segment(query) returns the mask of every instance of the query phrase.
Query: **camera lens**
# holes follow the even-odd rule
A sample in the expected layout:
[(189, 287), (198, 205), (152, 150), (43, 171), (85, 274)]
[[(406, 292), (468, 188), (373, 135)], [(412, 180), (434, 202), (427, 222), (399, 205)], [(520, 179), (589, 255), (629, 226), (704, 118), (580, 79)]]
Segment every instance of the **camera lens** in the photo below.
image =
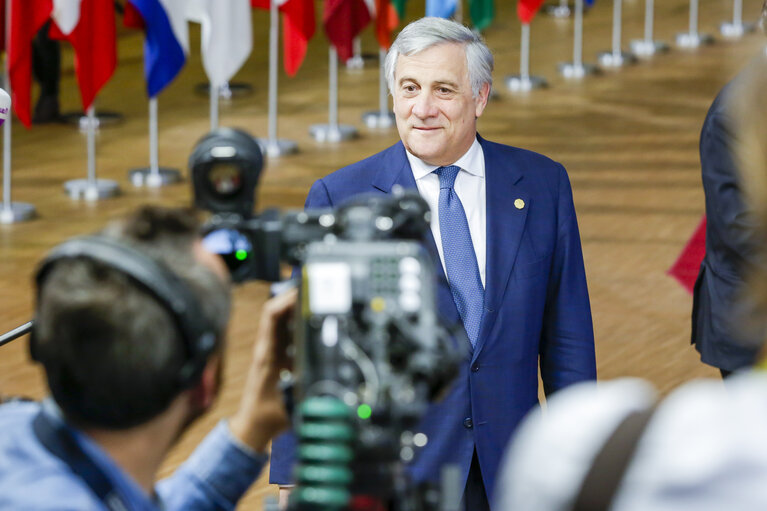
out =
[(209, 170), (207, 178), (212, 189), (218, 196), (229, 196), (234, 195), (242, 189), (242, 170), (236, 163), (217, 163)]

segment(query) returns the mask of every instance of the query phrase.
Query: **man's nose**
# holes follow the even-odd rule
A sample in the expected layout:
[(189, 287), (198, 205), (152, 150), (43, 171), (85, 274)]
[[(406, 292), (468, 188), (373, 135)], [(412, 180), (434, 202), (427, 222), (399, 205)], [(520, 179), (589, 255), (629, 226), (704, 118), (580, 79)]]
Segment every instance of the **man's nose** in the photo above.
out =
[(436, 116), (438, 111), (434, 98), (428, 93), (424, 92), (414, 99), (413, 110), (413, 114), (420, 118), (426, 118)]

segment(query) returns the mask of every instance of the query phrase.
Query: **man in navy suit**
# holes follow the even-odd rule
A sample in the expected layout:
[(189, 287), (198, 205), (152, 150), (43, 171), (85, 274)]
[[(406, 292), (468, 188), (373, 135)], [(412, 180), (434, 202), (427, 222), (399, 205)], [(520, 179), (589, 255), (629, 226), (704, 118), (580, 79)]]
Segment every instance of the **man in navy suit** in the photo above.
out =
[[(316, 181), (309, 192), (306, 208), (331, 207), (361, 193), (391, 193), (395, 185), (418, 190), (432, 208), (432, 223), (426, 246), (441, 263), (437, 307), (447, 323), (462, 323), (466, 330), (470, 353), (449, 395), (430, 409), (421, 426), (430, 440), (409, 467), (415, 480), (438, 480), (443, 464), (456, 464), (461, 470), (466, 510), (488, 510), (501, 453), (520, 419), (538, 403), (538, 364), (547, 394), (577, 382), (596, 379), (592, 322), (579, 234), (568, 176), (561, 165), (535, 153), (486, 141), (477, 134), (476, 125), (486, 106), (492, 83), (493, 56), (481, 38), (463, 25), (441, 18), (423, 18), (403, 28), (386, 57), (386, 68), (401, 143)], [(271, 483), (289, 484), (292, 440), (285, 436), (273, 444)]]

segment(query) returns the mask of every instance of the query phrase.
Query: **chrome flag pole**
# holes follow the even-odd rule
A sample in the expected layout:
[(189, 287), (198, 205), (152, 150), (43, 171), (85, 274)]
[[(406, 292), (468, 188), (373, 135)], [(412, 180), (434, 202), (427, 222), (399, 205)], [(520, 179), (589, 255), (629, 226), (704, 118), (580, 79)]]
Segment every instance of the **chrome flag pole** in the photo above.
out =
[(507, 77), (505, 81), (508, 89), (513, 92), (527, 92), (531, 90), (546, 87), (547, 83), (543, 77), (535, 76), (530, 76), (529, 71), (530, 37), (530, 23), (521, 23), (521, 30), (520, 61), (520, 73), (517, 75), (511, 75)]
[(677, 34), (676, 39), (677, 46), (688, 49), (693, 49), (705, 44), (709, 44), (713, 42), (713, 37), (708, 34), (700, 34), (698, 31), (698, 0), (690, 0), (689, 19), (689, 27), (688, 32)]
[(367, 127), (373, 129), (386, 129), (395, 125), (395, 118), (393, 113), (389, 107), (387, 83), (385, 73), (385, 58), (388, 51), (381, 47), (379, 50), (379, 111), (370, 111), (363, 114), (362, 120)]
[(71, 180), (65, 182), (64, 187), (67, 194), (74, 200), (84, 199), (88, 201), (93, 201), (113, 197), (119, 193), (119, 187), (116, 181), (101, 179), (97, 179), (96, 174), (96, 127), (98, 122), (95, 113), (95, 107), (93, 103), (87, 109), (87, 178)]
[(598, 55), (599, 64), (603, 67), (610, 68), (618, 68), (628, 64), (634, 63), (636, 59), (633, 55), (622, 51), (621, 44), (622, 18), (622, 0), (613, 0), (613, 20), (612, 43), (612, 50), (603, 52)]
[(318, 142), (324, 143), (329, 142), (337, 142), (350, 139), (357, 135), (357, 130), (353, 126), (347, 125), (340, 125), (338, 121), (338, 56), (336, 48), (331, 45), (329, 51), (329, 120), (328, 124), (318, 124), (310, 126), (310, 135)]
[(753, 31), (756, 26), (752, 23), (743, 23), (742, 18), (742, 0), (733, 0), (733, 18), (732, 22), (723, 22), (720, 26), (720, 33), (725, 37), (734, 39), (742, 37), (745, 33)]
[(583, 0), (575, 0), (574, 40), (573, 47), (573, 62), (559, 64), (560, 75), (568, 79), (580, 79), (588, 75), (596, 72), (596, 66), (582, 63), (582, 48), (583, 26)]
[(182, 179), (179, 169), (159, 166), (159, 139), (158, 116), (158, 100), (156, 96), (149, 99), (149, 167), (133, 169), (129, 172), (129, 179), (135, 187), (140, 187), (145, 186), (155, 188), (178, 182)]
[(559, 3), (556, 5), (551, 5), (546, 8), (546, 13), (551, 16), (555, 18), (561, 18), (559, 19), (569, 18), (572, 12), (570, 5), (568, 4), (568, 0), (559, 0)]
[(632, 53), (638, 57), (649, 57), (655, 54), (668, 51), (669, 47), (667, 43), (653, 39), (654, 21), (654, 0), (645, 0), (645, 11), (644, 34), (644, 38), (631, 41), (630, 45)]

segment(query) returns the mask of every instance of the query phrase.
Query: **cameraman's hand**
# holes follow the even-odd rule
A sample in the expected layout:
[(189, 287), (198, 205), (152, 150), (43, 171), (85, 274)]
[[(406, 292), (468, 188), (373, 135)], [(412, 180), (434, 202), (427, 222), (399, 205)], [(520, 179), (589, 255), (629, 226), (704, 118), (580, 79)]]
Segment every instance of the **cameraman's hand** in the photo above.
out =
[(289, 368), (286, 350), (291, 340), (288, 331), (288, 326), (297, 297), (297, 290), (293, 289), (269, 300), (264, 304), (253, 350), (253, 358), (248, 374), (239, 409), (229, 421), (230, 430), (234, 436), (257, 452), (264, 452), (269, 441), (275, 436), (289, 427), (289, 421), (278, 386), (280, 370)]

